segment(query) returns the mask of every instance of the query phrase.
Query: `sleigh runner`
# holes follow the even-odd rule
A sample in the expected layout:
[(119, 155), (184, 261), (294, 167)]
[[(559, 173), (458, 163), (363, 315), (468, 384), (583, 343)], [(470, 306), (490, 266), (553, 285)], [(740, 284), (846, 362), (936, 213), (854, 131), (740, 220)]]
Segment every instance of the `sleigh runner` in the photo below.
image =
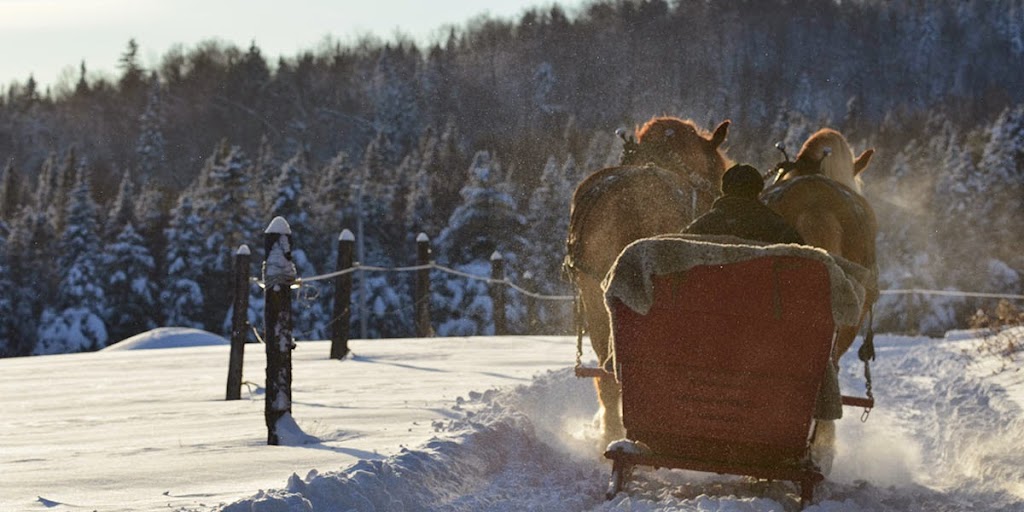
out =
[(866, 292), (859, 282), (865, 270), (811, 247), (790, 245), (759, 246), (734, 238), (667, 235), (634, 242), (623, 251), (603, 284), (612, 330), (608, 365), (622, 389), (622, 413), (627, 439), (610, 445), (605, 456), (613, 460), (613, 474), (608, 493), (609, 499), (623, 488), (633, 466), (642, 465), (744, 475), (798, 483), (803, 505), (812, 500), (814, 487), (824, 476), (810, 455), (815, 418), (839, 418), (841, 402), (833, 361), (836, 326), (857, 324)]

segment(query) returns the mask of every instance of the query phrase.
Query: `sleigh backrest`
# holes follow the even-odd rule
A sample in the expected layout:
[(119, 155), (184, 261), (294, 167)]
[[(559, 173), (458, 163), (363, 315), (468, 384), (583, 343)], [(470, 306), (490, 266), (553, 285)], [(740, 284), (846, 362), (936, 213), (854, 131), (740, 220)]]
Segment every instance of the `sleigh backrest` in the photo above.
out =
[(629, 438), (645, 442), (658, 452), (686, 458), (733, 463), (773, 465), (805, 457), (814, 408), (832, 346), (835, 327), (830, 301), (830, 283), (827, 267), (820, 261), (795, 256), (767, 256), (728, 264), (696, 266), (685, 271), (653, 276), (653, 301), (647, 314), (637, 313), (618, 300), (610, 298), (616, 367), (623, 390), (623, 419)]

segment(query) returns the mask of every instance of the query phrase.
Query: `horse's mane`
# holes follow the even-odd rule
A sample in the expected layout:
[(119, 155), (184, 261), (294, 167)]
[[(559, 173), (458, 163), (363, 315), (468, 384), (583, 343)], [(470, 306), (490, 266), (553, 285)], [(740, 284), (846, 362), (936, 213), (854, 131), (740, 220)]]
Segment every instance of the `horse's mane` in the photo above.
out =
[(848, 143), (843, 135), (837, 131), (829, 128), (822, 128), (812, 135), (803, 145), (797, 157), (796, 162), (805, 163), (804, 168), (814, 168), (810, 164), (820, 162), (820, 172), (826, 176), (860, 193), (862, 189), (862, 184), (854, 169), (854, 160), (853, 153)]

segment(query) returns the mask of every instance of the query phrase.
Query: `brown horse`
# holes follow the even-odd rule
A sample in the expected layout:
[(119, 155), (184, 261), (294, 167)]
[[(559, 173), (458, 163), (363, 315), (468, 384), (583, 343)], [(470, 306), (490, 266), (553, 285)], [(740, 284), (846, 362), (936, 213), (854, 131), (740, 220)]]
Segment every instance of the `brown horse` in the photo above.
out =
[[(873, 153), (871, 148), (855, 159), (847, 141), (838, 131), (823, 128), (811, 136), (802, 147), (795, 161), (781, 164), (777, 182), (761, 195), (765, 203), (792, 224), (808, 244), (820, 248), (865, 267), (877, 278), (875, 247), (877, 223), (873, 209), (860, 193), (859, 175), (867, 166)], [(859, 330), (859, 326), (842, 326), (837, 339), (836, 361), (851, 345)], [(877, 294), (877, 284), (871, 281), (868, 285), (869, 294), (861, 320), (870, 308)]]
[[(795, 227), (807, 244), (818, 247), (858, 264), (868, 270), (867, 282), (863, 283), (868, 292), (857, 326), (838, 326), (833, 360), (837, 368), (841, 356), (850, 348), (866, 316), (878, 296), (877, 279), (878, 275), (875, 251), (877, 223), (873, 209), (861, 194), (859, 175), (869, 163), (873, 150), (869, 149), (855, 159), (847, 141), (838, 131), (822, 128), (804, 143), (795, 161), (780, 163), (775, 184), (761, 194), (764, 202)], [(835, 422), (830, 420), (818, 420), (815, 424), (811, 453), (812, 460), (827, 474), (831, 469), (835, 451)]]
[[(717, 186), (728, 162), (721, 149), (729, 128), (729, 121), (724, 121), (711, 134), (699, 129), (692, 121), (669, 117), (655, 117), (636, 130), (636, 143), (627, 142), (622, 166), (596, 171), (579, 184), (572, 199), (565, 268), (567, 275), (577, 288), (592, 346), (602, 367), (609, 357), (610, 318), (604, 304), (601, 282), (619, 254), (630, 243), (639, 239), (682, 230), (693, 218), (709, 209), (717, 194)], [(600, 406), (601, 428), (606, 441), (624, 437), (620, 410), (621, 392), (617, 383), (612, 378), (597, 378), (596, 383)]]

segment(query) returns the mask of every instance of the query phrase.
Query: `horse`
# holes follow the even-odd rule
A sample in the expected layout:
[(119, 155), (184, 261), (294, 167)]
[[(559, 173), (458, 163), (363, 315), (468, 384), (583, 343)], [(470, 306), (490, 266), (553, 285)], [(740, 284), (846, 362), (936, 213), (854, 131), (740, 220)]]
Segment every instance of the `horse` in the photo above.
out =
[[(655, 117), (635, 130), (635, 141), (625, 138), (622, 165), (598, 170), (587, 177), (576, 187), (572, 199), (564, 271), (577, 290), (578, 304), (578, 323), (585, 322), (593, 348), (603, 368), (609, 358), (610, 317), (605, 307), (601, 283), (621, 251), (633, 241), (661, 234), (680, 231), (701, 213), (708, 210), (717, 196), (717, 185), (729, 162), (721, 147), (726, 138), (730, 121), (724, 121), (710, 133), (698, 128), (694, 122), (673, 117)], [(624, 437), (621, 415), (621, 390), (613, 378), (599, 377), (595, 381), (600, 409), (598, 414), (604, 439), (610, 441)]]
[[(873, 209), (861, 193), (862, 188), (860, 175), (866, 168), (875, 150), (869, 148), (856, 158), (844, 136), (833, 129), (824, 128), (811, 135), (803, 145), (794, 162), (784, 162), (778, 166), (776, 181), (762, 193), (761, 198), (768, 206), (781, 215), (798, 231), (808, 245), (815, 246), (865, 267), (877, 279), (876, 249), (877, 221)], [(849, 349), (859, 330), (859, 326), (842, 326), (837, 341), (836, 360)], [(862, 313), (861, 324), (877, 295), (877, 283), (869, 283), (869, 296)]]
[[(838, 326), (833, 362), (836, 368), (842, 355), (849, 349), (878, 296), (876, 250), (877, 221), (873, 209), (861, 193), (860, 175), (866, 168), (874, 152), (870, 148), (855, 159), (847, 141), (839, 132), (826, 128), (814, 133), (803, 145), (795, 161), (780, 163), (776, 169), (776, 181), (760, 195), (765, 204), (786, 219), (798, 232), (806, 243), (856, 263), (868, 270), (865, 301), (857, 326)], [(816, 422), (811, 452), (812, 458), (827, 474), (830, 470), (835, 453), (835, 421), (823, 420)], [(871, 356), (862, 354), (862, 359)]]

